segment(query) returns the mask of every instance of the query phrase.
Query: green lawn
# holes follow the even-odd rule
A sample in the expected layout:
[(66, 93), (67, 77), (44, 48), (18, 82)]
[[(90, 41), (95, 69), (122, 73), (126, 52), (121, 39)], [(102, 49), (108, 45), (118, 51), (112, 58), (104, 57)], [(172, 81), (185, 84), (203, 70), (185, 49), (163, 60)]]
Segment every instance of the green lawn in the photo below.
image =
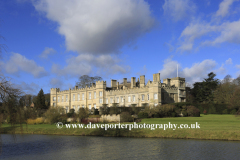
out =
[(83, 135), (106, 136), (116, 136), (139, 137), (151, 137), (174, 138), (199, 139), (229, 140), (240, 140), (240, 117), (236, 117), (232, 115), (201, 115), (201, 117), (186, 117), (164, 118), (153, 118), (143, 119), (139, 124), (168, 124), (169, 122), (172, 124), (176, 124), (180, 127), (180, 124), (188, 124), (188, 125), (196, 123), (200, 124), (200, 129), (183, 129), (177, 128), (176, 130), (170, 129), (163, 130), (158, 128), (154, 130), (146, 129), (134, 129), (130, 131), (127, 129), (109, 129), (106, 131), (103, 129), (69, 129), (65, 128), (59, 129), (54, 125), (47, 124), (29, 125), (22, 125), (22, 129), (18, 126), (14, 127), (14, 128), (9, 125), (5, 124), (1, 125), (1, 133), (14, 133), (37, 134), (44, 134), (67, 135)]

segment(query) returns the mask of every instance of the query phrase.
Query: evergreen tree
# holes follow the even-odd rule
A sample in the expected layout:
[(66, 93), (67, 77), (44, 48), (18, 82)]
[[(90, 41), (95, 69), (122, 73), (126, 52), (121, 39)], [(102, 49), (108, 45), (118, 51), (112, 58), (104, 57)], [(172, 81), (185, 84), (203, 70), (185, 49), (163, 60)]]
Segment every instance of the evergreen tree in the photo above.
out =
[(219, 84), (219, 80), (217, 79), (215, 79), (216, 74), (212, 72), (211, 71), (208, 75), (208, 78), (205, 78), (203, 82), (198, 82), (194, 83), (194, 88), (192, 90), (192, 94), (194, 97), (196, 102), (202, 103), (206, 103), (213, 102), (214, 98), (213, 92), (214, 92)]
[(34, 108), (35, 106), (37, 110), (42, 109), (47, 109), (47, 107), (45, 103), (45, 98), (43, 90), (41, 89), (38, 94), (36, 98), (35, 104)]

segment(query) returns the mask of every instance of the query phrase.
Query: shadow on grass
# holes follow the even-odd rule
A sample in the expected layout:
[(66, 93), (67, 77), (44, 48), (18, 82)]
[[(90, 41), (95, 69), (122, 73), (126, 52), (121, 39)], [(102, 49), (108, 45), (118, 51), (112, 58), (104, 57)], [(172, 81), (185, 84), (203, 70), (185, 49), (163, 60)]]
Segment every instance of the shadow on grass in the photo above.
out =
[(21, 126), (11, 126), (7, 127), (1, 127), (0, 129), (0, 133), (3, 134), (14, 134), (16, 130), (16, 128), (19, 128)]

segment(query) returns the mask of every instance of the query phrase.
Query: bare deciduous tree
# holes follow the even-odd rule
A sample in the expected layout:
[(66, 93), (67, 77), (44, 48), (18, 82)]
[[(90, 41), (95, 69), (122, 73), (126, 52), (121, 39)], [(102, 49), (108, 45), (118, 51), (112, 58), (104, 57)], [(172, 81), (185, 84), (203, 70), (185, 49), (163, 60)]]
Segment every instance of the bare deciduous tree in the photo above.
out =
[(91, 87), (91, 85), (97, 81), (102, 80), (102, 78), (98, 76), (92, 77), (91, 77), (87, 75), (82, 75), (84, 76), (79, 77), (78, 82), (76, 82), (76, 86), (78, 86), (80, 88)]

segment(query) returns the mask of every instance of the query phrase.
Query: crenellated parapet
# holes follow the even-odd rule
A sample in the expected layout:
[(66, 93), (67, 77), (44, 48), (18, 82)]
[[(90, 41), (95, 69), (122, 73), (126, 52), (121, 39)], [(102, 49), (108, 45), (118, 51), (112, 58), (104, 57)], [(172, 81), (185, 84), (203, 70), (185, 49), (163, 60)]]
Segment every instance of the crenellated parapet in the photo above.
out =
[(119, 90), (112, 90), (106, 91), (106, 94), (109, 95), (118, 95), (129, 94), (133, 94), (145, 92), (148, 92), (149, 88), (150, 87), (144, 87), (140, 88), (127, 88)]

